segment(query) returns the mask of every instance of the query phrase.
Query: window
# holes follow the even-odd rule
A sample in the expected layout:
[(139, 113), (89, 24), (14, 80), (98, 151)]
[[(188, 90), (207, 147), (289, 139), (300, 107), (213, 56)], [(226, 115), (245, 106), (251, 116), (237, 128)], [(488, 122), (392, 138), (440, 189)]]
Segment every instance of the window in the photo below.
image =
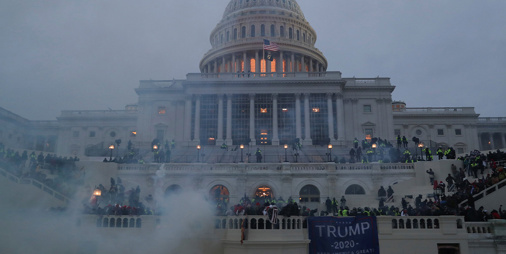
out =
[(230, 31), (227, 31), (226, 34), (226, 41), (228, 42), (230, 39)]
[(244, 25), (242, 28), (241, 34), (241, 38), (246, 38), (246, 28)]
[(79, 131), (73, 131), (73, 134), (72, 134), (74, 138), (80, 137), (79, 136)]
[(296, 32), (296, 38), (299, 42), (300, 38), (300, 32), (298, 29)]
[(364, 105), (363, 108), (363, 112), (366, 113), (370, 113), (372, 112), (372, 108), (371, 105)]
[(289, 28), (289, 39), (293, 39), (293, 29), (291, 28)]
[(158, 113), (159, 115), (163, 115), (166, 114), (166, 108), (162, 106), (158, 107)]
[(437, 129), (437, 135), (441, 136), (444, 135), (444, 130), (442, 129)]
[(394, 129), (394, 135), (397, 136), (401, 134), (401, 130), (399, 129)]
[(96, 132), (94, 131), (90, 131), (89, 133), (89, 137), (93, 138), (94, 137), (96, 136)]
[(255, 195), (257, 197), (274, 197), (274, 194), (271, 188), (267, 186), (261, 186), (256, 190)]
[(251, 25), (250, 37), (255, 37), (255, 25)]
[(314, 202), (320, 202), (320, 193), (318, 189), (318, 188), (313, 185), (307, 185), (303, 187), (299, 193), (299, 199), (301, 203)]
[(237, 28), (234, 28), (234, 32), (233, 37), (234, 40), (237, 40), (237, 37), (238, 33)]
[(229, 200), (229, 196), (230, 194), (228, 188), (222, 185), (216, 185), (209, 191), (209, 195), (210, 199), (211, 200), (218, 204), (221, 203), (227, 204)]
[(455, 129), (455, 135), (459, 135), (458, 136), (462, 135), (462, 130), (460, 129)]
[(464, 153), (464, 148), (457, 148), (457, 153), (460, 154)]
[(285, 37), (285, 35), (284, 26), (281, 26), (280, 29), (280, 37)]
[(261, 26), (261, 36), (265, 36), (265, 26), (263, 23)]
[(157, 132), (156, 136), (158, 140), (162, 141), (164, 140), (164, 136), (165, 132), (164, 130), (157, 130)]
[(136, 137), (137, 133), (137, 131), (131, 131), (131, 135), (129, 136), (133, 137)]
[(348, 195), (365, 195), (365, 191), (362, 186), (355, 184), (354, 184), (350, 186), (345, 190), (345, 194)]
[(270, 29), (271, 31), (271, 37), (275, 37), (275, 26), (273, 25), (272, 24)]
[(112, 138), (116, 137), (116, 132), (115, 131), (111, 131), (109, 135), (111, 136), (109, 137), (114, 137)]
[(366, 137), (371, 137), (372, 139), (373, 135), (373, 129), (369, 128), (367, 128), (364, 130)]
[(416, 135), (418, 135), (418, 136), (422, 135), (422, 130), (418, 129), (417, 131), (416, 129)]

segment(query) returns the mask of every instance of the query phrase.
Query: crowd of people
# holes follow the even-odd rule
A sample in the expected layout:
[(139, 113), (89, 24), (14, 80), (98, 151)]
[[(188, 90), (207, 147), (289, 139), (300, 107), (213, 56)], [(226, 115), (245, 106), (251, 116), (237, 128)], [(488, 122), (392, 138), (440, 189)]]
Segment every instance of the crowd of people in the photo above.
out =
[(83, 183), (84, 172), (83, 168), (78, 168), (75, 163), (80, 160), (78, 157), (64, 157), (49, 153), (45, 155), (41, 152), (37, 154), (33, 151), (30, 153), (27, 151), (20, 152), (6, 147), (0, 143), (0, 164), (2, 167), (18, 177), (25, 178), (31, 178), (43, 183), (48, 186), (68, 196), (72, 196), (77, 190), (78, 186)]
[(109, 215), (153, 215), (154, 211), (144, 205), (140, 200), (140, 195), (141, 191), (139, 186), (126, 191), (121, 179), (118, 177), (115, 181), (114, 177), (110, 179), (110, 188), (106, 189), (104, 185), (100, 184), (96, 188), (92, 197), (88, 200), (83, 200), (84, 212), (86, 214)]

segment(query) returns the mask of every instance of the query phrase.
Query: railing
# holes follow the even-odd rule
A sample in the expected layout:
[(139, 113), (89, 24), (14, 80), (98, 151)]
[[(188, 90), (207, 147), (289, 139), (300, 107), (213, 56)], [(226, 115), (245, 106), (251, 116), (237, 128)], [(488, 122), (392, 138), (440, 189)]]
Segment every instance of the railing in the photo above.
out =
[(239, 79), (243, 80), (263, 78), (317, 78), (340, 79), (342, 74), (339, 72), (264, 72), (260, 73), (256, 72), (235, 72), (233, 73), (230, 72), (226, 73), (191, 73), (187, 74), (187, 81), (195, 81), (213, 79), (227, 80), (228, 79)]
[(239, 229), (243, 228), (253, 230), (302, 230), (303, 228), (307, 228), (307, 224), (306, 217), (295, 216), (289, 217), (284, 217), (280, 216), (275, 223), (271, 223), (271, 221), (265, 216), (232, 216), (228, 217), (216, 217), (214, 225), (215, 229)]
[(478, 123), (501, 123), (506, 122), (506, 117), (479, 117), (478, 119)]
[(142, 218), (130, 216), (100, 216), (96, 221), (96, 225), (97, 227), (108, 228), (141, 228), (142, 226)]
[(37, 188), (47, 193), (57, 199), (62, 201), (66, 203), (69, 203), (70, 199), (66, 196), (39, 181), (31, 178), (21, 178), (14, 175), (10, 173), (6, 170), (2, 168), (0, 168), (0, 174), (8, 179), (13, 182), (20, 184), (28, 185), (32, 185)]
[(457, 113), (466, 114), (464, 113), (471, 114), (475, 114), (474, 108), (472, 107), (412, 107), (408, 108), (405, 108), (401, 111), (399, 112), (418, 113), (444, 113), (453, 114)]
[(163, 164), (121, 164), (118, 166), (118, 170), (127, 171), (149, 171), (153, 172), (159, 170), (163, 170), (176, 172), (203, 171), (276, 171), (280, 170), (295, 171), (332, 171), (355, 170), (375, 170), (379, 171), (383, 170), (403, 170), (414, 171), (414, 164), (392, 163), (380, 163), (362, 164), (358, 163), (354, 164), (318, 163), (284, 163), (280, 165), (279, 163), (241, 163), (235, 164), (231, 163), (223, 164), (199, 164), (165, 163)]
[[(484, 190), (474, 195), (473, 194), (474, 200), (475, 201), (477, 201), (485, 197), (506, 186), (506, 179), (503, 180), (492, 186), (487, 188)], [(466, 206), (468, 203), (468, 201), (466, 200), (462, 202), (461, 201), (460, 206)]]
[(472, 234), (491, 234), (493, 233), (493, 229), (491, 223), (487, 222), (466, 222), (466, 227), (467, 233)]

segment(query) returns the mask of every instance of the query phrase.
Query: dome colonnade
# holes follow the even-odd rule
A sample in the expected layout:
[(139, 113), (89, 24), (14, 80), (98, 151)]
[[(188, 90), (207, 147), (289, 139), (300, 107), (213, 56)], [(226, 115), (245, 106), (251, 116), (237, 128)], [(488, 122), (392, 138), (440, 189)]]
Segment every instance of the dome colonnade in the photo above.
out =
[[(316, 33), (305, 18), (297, 2), (293, 0), (233, 0), (228, 4), (222, 19), (210, 35), (210, 40), (212, 47), (204, 56), (200, 63), (200, 73), (235, 73), (239, 72), (264, 73), (317, 72), (325, 72), (327, 68), (327, 61), (323, 54), (314, 46), (317, 38)], [(279, 45), (279, 51), (271, 52), (273, 60), (269, 61), (263, 60), (267, 52), (263, 52), (264, 38)]]

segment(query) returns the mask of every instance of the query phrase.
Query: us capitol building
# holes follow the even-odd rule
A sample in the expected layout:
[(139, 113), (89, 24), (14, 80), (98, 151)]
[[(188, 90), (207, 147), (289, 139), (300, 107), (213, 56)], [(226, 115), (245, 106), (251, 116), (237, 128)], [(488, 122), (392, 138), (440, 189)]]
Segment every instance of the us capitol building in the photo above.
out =
[[(425, 170), (431, 167), (436, 171), (436, 178), (443, 179), (449, 172), (450, 165), (460, 161), (446, 160), (432, 162), (368, 164), (328, 162), (330, 157), (346, 158), (354, 140), (381, 138), (395, 144), (397, 135), (407, 137), (412, 155), (422, 151), (410, 141), (415, 136), (435, 153), (436, 147), (453, 147), (459, 155), (475, 150), (492, 150), (504, 148), (506, 144), (506, 117), (480, 118), (472, 107), (409, 108), (404, 102), (391, 100), (395, 87), (387, 77), (365, 78), (343, 77), (341, 72), (328, 70), (327, 58), (315, 46), (317, 35), (295, 0), (231, 0), (220, 21), (210, 35), (211, 48), (199, 63), (200, 73), (189, 73), (184, 80), (142, 80), (136, 91), (139, 101), (120, 110), (91, 111), (87, 110), (65, 111), (54, 121), (31, 121), (0, 108), (0, 140), (6, 147), (32, 150), (68, 156), (78, 156), (87, 171), (87, 183), (92, 186), (108, 182), (110, 177), (121, 177), (127, 188), (140, 185), (144, 195), (190, 189), (208, 193), (220, 188), (222, 197), (235, 204), (245, 195), (252, 197), (261, 193), (274, 197), (291, 197), (310, 208), (320, 208), (326, 197), (347, 197), (349, 206), (377, 206), (376, 193), (380, 186), (395, 186), (397, 203), (405, 195), (430, 194), (432, 190)], [(476, 224), (464, 223), (461, 217), (426, 218), (439, 221), (440, 228), (392, 228), (392, 218), (379, 218), (380, 243), (383, 253), (407, 253), (402, 250), (412, 245), (418, 248), (411, 253), (436, 253), (438, 248), (453, 253), (506, 253), (506, 244), (498, 240), (505, 225), (488, 223)], [(254, 253), (249, 251), (269, 253), (307, 253), (307, 233), (294, 218), (294, 226), (283, 229), (283, 235), (264, 229), (260, 232), (251, 229), (246, 249), (236, 241), (240, 231), (236, 219), (224, 219), (213, 236), (223, 240), (215, 253)], [(146, 164), (101, 163), (103, 158), (116, 157), (127, 153), (127, 142)], [(152, 163), (154, 149), (171, 149), (171, 163)], [(146, 233), (160, 221), (141, 216), (143, 223), (139, 230)], [(497, 196), (479, 201), (498, 208)], [(263, 152), (262, 163), (255, 163), (253, 158), (257, 148)], [(121, 229), (106, 228), (104, 233), (121, 236)], [(265, 39), (278, 48), (273, 51), (264, 49)], [(295, 142), (303, 146), (301, 150), (291, 149)], [(95, 226), (96, 217), (88, 219)]]

